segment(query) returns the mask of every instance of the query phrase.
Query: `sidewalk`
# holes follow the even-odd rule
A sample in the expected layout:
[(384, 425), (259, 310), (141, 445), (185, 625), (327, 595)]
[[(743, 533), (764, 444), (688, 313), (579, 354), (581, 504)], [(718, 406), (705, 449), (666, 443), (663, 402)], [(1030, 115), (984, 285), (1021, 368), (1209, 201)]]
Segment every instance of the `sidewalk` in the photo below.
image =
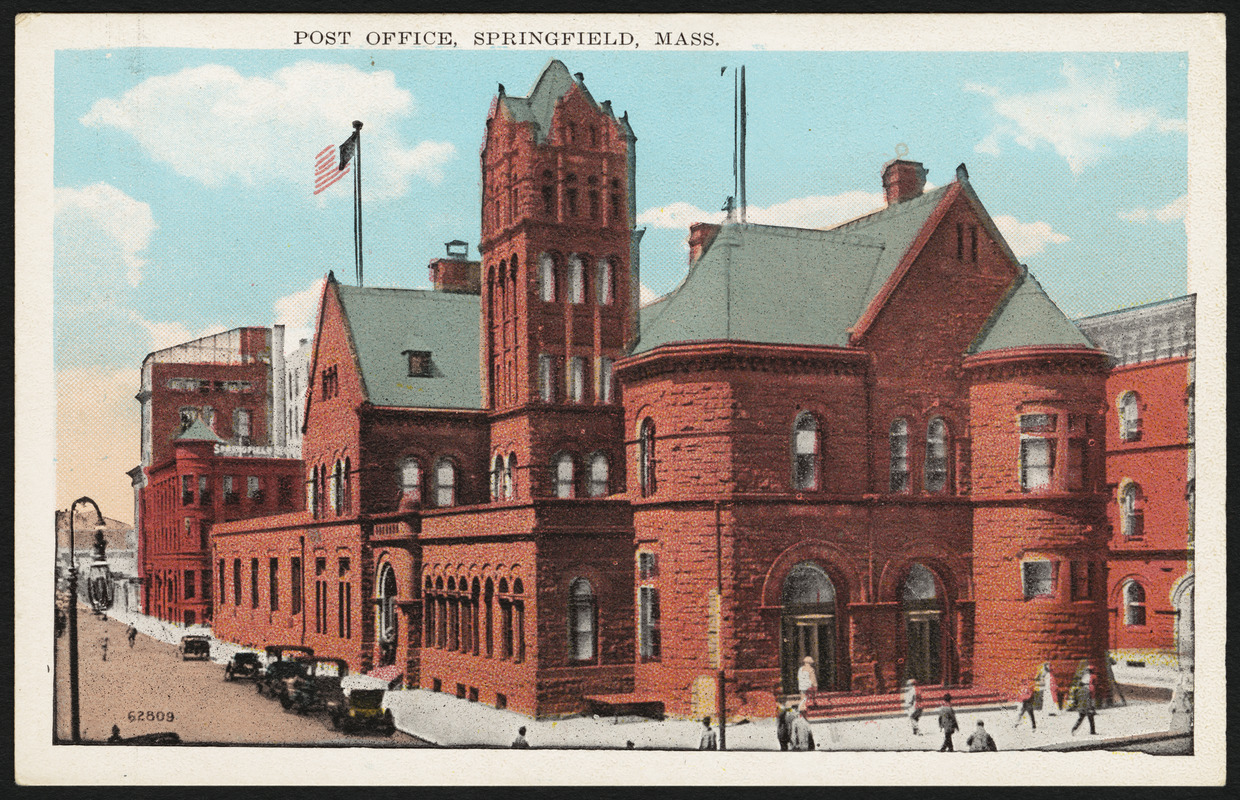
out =
[[(439, 746), (509, 747), (520, 726), (527, 727), (527, 738), (533, 748), (588, 748), (625, 749), (630, 741), (636, 749), (681, 750), (696, 749), (702, 730), (700, 720), (650, 720), (636, 717), (602, 718), (578, 716), (555, 720), (536, 720), (521, 714), (425, 690), (394, 690), (386, 693), (384, 705), (391, 710), (399, 730)], [(954, 739), (956, 751), (968, 750), (965, 741), (980, 718), (1000, 750), (1063, 749), (1122, 742), (1131, 737), (1156, 737), (1170, 730), (1170, 715), (1166, 703), (1134, 702), (1098, 711), (1095, 722), (1098, 734), (1091, 737), (1086, 720), (1073, 736), (1070, 732), (1078, 715), (1064, 712), (1052, 717), (1038, 711), (1038, 729), (1033, 732), (1027, 720), (1015, 727), (1015, 706), (956, 709), (960, 728)], [(913, 736), (908, 719), (902, 715), (811, 723), (818, 750), (871, 751), (896, 750), (937, 750), (942, 742), (932, 710), (920, 722), (921, 735)], [(779, 750), (773, 718), (729, 724), (726, 734), (728, 750)], [(112, 613), (112, 617), (126, 624), (132, 620), (141, 634), (175, 645), (187, 633), (211, 634), (206, 626), (183, 627), (138, 614)], [(240, 646), (212, 639), (211, 660), (223, 665)]]

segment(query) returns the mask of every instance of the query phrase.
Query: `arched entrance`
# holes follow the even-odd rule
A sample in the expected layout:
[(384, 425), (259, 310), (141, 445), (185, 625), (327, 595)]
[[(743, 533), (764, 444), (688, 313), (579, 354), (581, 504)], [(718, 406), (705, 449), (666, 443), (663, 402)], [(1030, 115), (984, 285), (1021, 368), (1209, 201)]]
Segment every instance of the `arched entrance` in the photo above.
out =
[(397, 584), (394, 572), (390, 564), (383, 564), (377, 583), (379, 591), (379, 616), (378, 635), (380, 652), (379, 663), (383, 666), (395, 664), (399, 636), (398, 631), (396, 607)]
[(793, 566), (784, 582), (781, 596), (782, 618), (781, 672), (784, 692), (790, 694), (798, 692), (797, 672), (806, 657), (813, 657), (818, 673), (818, 688), (824, 692), (835, 689), (837, 672), (836, 619), (836, 595), (834, 586), (824, 570), (813, 562), (802, 562)]
[(1194, 582), (1191, 574), (1178, 586), (1173, 598), (1173, 604), (1175, 611), (1176, 654), (1179, 668), (1185, 670), (1192, 670), (1194, 666)]
[(943, 608), (935, 575), (923, 564), (913, 563), (902, 586), (901, 600), (905, 627), (905, 678), (914, 680), (920, 685), (943, 683)]

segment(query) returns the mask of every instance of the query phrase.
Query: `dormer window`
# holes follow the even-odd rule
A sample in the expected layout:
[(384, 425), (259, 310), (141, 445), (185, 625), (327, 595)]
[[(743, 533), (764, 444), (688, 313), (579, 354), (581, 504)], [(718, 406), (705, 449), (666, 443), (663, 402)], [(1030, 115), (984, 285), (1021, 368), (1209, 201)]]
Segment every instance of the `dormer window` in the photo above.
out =
[(408, 377), (431, 377), (431, 353), (428, 351), (421, 351), (407, 350), (401, 353), (407, 357), (408, 365)]

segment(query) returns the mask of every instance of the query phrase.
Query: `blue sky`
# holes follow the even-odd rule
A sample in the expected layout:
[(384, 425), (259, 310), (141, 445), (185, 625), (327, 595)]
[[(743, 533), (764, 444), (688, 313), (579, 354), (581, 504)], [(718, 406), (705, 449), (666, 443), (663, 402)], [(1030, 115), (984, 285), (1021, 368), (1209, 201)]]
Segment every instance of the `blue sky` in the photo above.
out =
[[(74, 457), (72, 481), (119, 481), (118, 498), (129, 493), (124, 471), (137, 463), (137, 372), (145, 353), (207, 333), (243, 325), (286, 324), (295, 337), (309, 333), (320, 279), (332, 268), (343, 281), (353, 281), (351, 181), (344, 181), (318, 198), (311, 194), (314, 154), (347, 138), (353, 118), (363, 120), (366, 285), (427, 288), (427, 264), (453, 238), (468, 240), (476, 257), (480, 188), (478, 158), (486, 115), (499, 82), (512, 94), (526, 94), (551, 54), (546, 51), (334, 51), (121, 49), (60, 51), (55, 59), (55, 361), (60, 386), (60, 446), (99, 418), (116, 422)], [(751, 221), (812, 227), (829, 226), (881, 206), (880, 168), (901, 147), (928, 167), (931, 184), (947, 184), (964, 161), (974, 187), (1019, 256), (1068, 315), (1078, 316), (1176, 296), (1186, 292), (1187, 55), (1175, 53), (784, 53), (746, 52), (749, 115), (748, 188)], [(642, 279), (649, 297), (674, 289), (687, 270), (686, 228), (693, 221), (714, 219), (732, 187), (732, 74), (720, 77), (720, 67), (742, 63), (740, 54), (575, 51), (558, 54), (595, 96), (628, 113), (638, 140), (637, 208), (643, 226)], [(108, 515), (131, 517), (117, 499)]]

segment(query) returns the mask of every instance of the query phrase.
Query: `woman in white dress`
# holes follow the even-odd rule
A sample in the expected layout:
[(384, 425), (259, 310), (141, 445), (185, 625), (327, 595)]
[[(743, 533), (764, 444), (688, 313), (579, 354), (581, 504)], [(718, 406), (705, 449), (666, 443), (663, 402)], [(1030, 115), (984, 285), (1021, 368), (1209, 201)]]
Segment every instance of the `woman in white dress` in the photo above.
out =
[(1044, 713), (1051, 716), (1057, 715), (1060, 709), (1059, 704), (1057, 687), (1054, 674), (1048, 661), (1041, 666), (1041, 679), (1040, 684), (1042, 696)]
[(803, 661), (803, 665), (798, 672), (798, 689), (801, 695), (801, 707), (805, 709), (807, 700), (812, 692), (816, 692), (818, 687), (818, 680), (813, 657), (806, 656)]

